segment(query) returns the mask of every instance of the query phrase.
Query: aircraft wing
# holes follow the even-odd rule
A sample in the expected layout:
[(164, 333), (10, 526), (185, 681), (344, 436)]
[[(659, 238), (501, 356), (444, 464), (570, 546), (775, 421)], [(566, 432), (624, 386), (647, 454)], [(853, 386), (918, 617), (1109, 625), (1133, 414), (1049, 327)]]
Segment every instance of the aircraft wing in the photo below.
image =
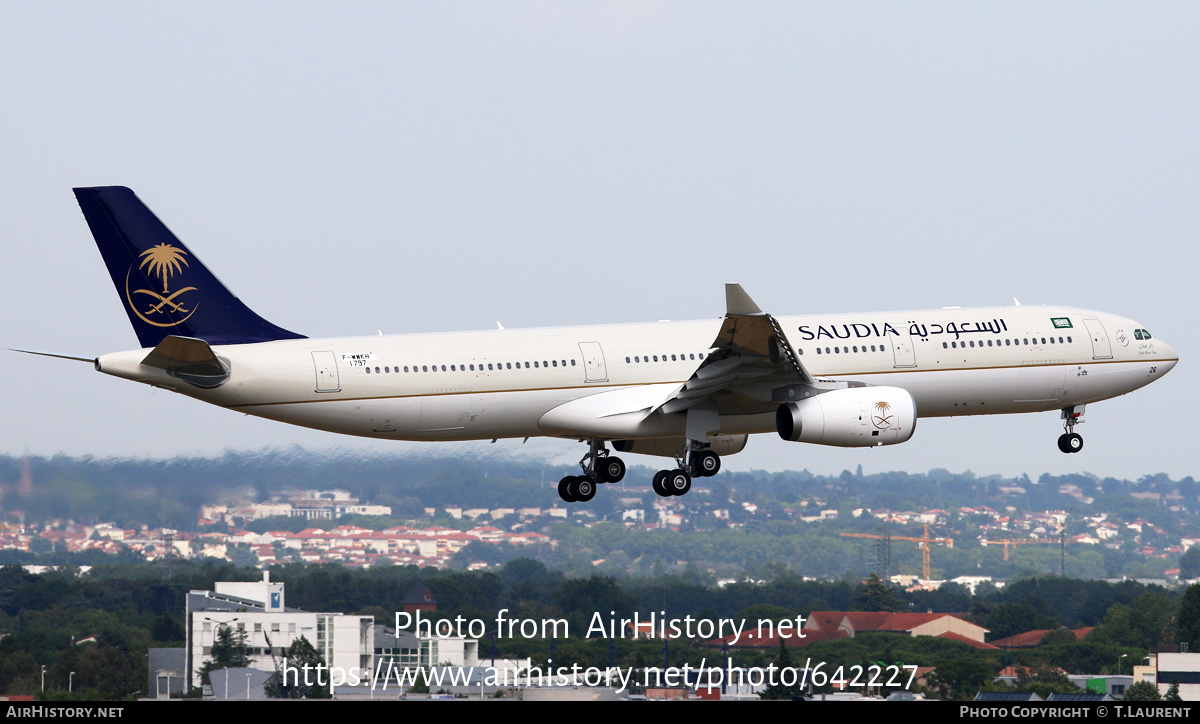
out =
[(724, 414), (752, 414), (774, 411), (780, 402), (774, 399), (776, 389), (790, 385), (814, 385), (816, 380), (806, 370), (774, 317), (762, 311), (739, 284), (726, 284), (727, 312), (710, 354), (685, 384), (659, 408), (665, 413), (681, 412), (697, 406)]
[(668, 437), (679, 433), (666, 419), (673, 413), (687, 413), (687, 436), (700, 441), (720, 426), (719, 415), (772, 413), (801, 386), (817, 386), (818, 382), (805, 369), (775, 319), (761, 310), (738, 284), (726, 284), (727, 311), (710, 353), (686, 383), (638, 386), (604, 392), (570, 401), (546, 413), (538, 422), (546, 434), (568, 437), (589, 436), (611, 439), (630, 437)]

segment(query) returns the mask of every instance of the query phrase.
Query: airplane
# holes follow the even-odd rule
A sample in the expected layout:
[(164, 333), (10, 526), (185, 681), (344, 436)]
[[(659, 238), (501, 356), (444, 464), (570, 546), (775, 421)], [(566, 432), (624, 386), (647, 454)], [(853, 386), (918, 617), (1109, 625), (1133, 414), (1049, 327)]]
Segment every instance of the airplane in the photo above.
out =
[(1139, 323), (1116, 315), (1070, 307), (1026, 306), (778, 317), (765, 313), (738, 284), (725, 285), (726, 314), (713, 320), (450, 333), (311, 339), (262, 319), (233, 295), (128, 187), (93, 187), (73, 189), (142, 348), (90, 358), (28, 350), (17, 351), (91, 362), (100, 372), (172, 391), (238, 412), (330, 432), (391, 440), (450, 441), (550, 436), (587, 443), (578, 474), (561, 479), (557, 493), (567, 503), (590, 501), (600, 485), (621, 482), (627, 466), (614, 452), (673, 458), (674, 465), (653, 475), (652, 490), (663, 497), (687, 494), (694, 478), (713, 476), (721, 469), (721, 456), (741, 452), (751, 434), (775, 432), (788, 441), (847, 447), (894, 445), (912, 438), (918, 418), (1060, 410), (1064, 430), (1057, 443), (1063, 453), (1079, 453), (1084, 440), (1075, 430), (1089, 404), (1131, 392), (1167, 374), (1179, 360), (1174, 349)]

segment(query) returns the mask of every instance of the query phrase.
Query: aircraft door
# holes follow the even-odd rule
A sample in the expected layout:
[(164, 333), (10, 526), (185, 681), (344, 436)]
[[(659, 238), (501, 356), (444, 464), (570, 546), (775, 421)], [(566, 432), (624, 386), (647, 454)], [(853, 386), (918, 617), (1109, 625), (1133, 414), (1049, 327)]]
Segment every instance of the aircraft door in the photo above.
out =
[(315, 370), (316, 382), (315, 392), (335, 392), (340, 391), (340, 380), (334, 353), (330, 351), (314, 351), (312, 355)]
[(608, 380), (603, 352), (599, 342), (580, 342), (579, 346), (583, 355), (586, 382), (599, 382)]
[(914, 348), (910, 333), (907, 329), (903, 329), (896, 335), (887, 336), (894, 355), (895, 367), (915, 367), (916, 365)]
[(1092, 342), (1094, 359), (1112, 359), (1112, 354), (1111, 345), (1105, 330), (1100, 320), (1095, 318), (1086, 318), (1082, 320), (1087, 328)]

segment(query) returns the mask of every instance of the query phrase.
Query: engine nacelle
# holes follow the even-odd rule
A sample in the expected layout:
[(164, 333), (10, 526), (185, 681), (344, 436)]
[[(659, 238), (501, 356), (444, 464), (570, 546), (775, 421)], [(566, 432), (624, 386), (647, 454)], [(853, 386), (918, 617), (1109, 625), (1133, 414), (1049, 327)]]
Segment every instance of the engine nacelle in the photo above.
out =
[(861, 387), (835, 390), (796, 402), (787, 403), (778, 408), (776, 416), (777, 429), (781, 437), (786, 440), (845, 447), (861, 447), (896, 444), (909, 440), (915, 430), (916, 408), (914, 399), (905, 389), (891, 387)]
[[(685, 438), (658, 438), (619, 440), (613, 441), (612, 445), (618, 452), (670, 457), (675, 456), (684, 444)], [(735, 454), (743, 450), (746, 444), (748, 436), (743, 433), (733, 435), (712, 435), (708, 436), (709, 449), (721, 456)]]

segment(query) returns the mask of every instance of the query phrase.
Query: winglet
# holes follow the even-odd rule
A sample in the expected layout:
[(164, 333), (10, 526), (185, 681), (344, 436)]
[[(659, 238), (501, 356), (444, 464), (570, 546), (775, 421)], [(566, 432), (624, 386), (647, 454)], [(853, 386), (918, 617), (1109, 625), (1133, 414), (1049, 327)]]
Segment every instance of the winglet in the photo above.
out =
[(727, 315), (738, 315), (759, 316), (765, 314), (743, 289), (740, 284), (728, 283), (725, 285), (727, 309)]

